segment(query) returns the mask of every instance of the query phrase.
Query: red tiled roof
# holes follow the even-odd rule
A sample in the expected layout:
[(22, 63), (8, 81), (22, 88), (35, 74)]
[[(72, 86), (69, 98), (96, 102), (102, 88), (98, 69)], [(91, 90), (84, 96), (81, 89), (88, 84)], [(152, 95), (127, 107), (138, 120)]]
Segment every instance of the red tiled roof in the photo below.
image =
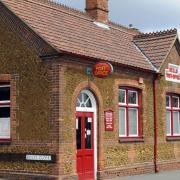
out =
[(50, 45), (41, 37), (28, 26), (24, 24), (25, 23), (16, 16), (8, 9), (1, 3), (0, 4), (0, 19), (1, 23), (6, 24), (9, 29), (17, 34), (29, 47), (30, 48), (36, 52), (38, 56), (43, 57), (47, 57), (52, 56), (54, 57), (59, 56), (59, 52)]
[(134, 35), (138, 34), (137, 32), (120, 26), (109, 23), (110, 30), (101, 28), (94, 24), (92, 19), (82, 12), (74, 10), (58, 4), (50, 2), (47, 0), (1, 0), (8, 8), (28, 25), (38, 34), (56, 49), (66, 52), (75, 54), (83, 56), (95, 58), (101, 60), (105, 60), (121, 64), (139, 68), (152, 71), (154, 70), (151, 64), (142, 54), (137, 48), (134, 44), (133, 39)]
[(162, 64), (166, 58), (168, 54), (175, 42), (177, 38), (177, 30), (175, 29), (171, 29), (173, 30), (168, 30), (166, 31), (153, 33), (145, 34), (141, 34), (134, 37), (134, 41), (135, 43), (145, 55), (152, 63), (156, 68), (160, 68)]

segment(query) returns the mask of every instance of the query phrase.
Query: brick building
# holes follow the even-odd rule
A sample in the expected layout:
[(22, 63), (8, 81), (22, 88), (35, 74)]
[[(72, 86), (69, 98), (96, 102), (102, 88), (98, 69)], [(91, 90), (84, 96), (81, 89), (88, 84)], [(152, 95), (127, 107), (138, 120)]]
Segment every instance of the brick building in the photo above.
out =
[[(103, 179), (121, 176), (155, 172), (180, 168), (180, 47), (176, 29), (156, 33), (144, 34), (137, 29), (124, 27), (108, 20), (108, 0), (86, 0), (86, 12), (81, 12), (62, 5), (45, 0), (0, 0), (0, 7), (0, 134), (0, 178), (10, 179)], [(108, 77), (102, 78), (93, 75), (92, 71), (97, 65), (101, 68), (107, 66), (115, 70)]]

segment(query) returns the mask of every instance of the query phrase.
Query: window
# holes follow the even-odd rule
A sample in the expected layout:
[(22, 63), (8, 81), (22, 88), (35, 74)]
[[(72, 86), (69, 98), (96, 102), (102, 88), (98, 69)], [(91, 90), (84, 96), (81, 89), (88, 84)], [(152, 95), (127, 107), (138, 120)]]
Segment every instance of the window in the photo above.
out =
[(169, 136), (180, 136), (180, 111), (179, 98), (180, 100), (179, 96), (175, 95), (167, 95), (166, 98), (166, 135)]
[(85, 93), (81, 93), (78, 98), (77, 101), (76, 107), (93, 108), (92, 107), (92, 105), (90, 97)]
[(139, 116), (140, 112), (139, 97), (139, 93), (137, 90), (125, 88), (120, 88), (119, 91), (119, 136), (122, 137), (139, 137), (140, 135), (140, 123)]
[(0, 140), (6, 140), (10, 139), (10, 85), (8, 84), (4, 84), (2, 85), (1, 83), (0, 88)]

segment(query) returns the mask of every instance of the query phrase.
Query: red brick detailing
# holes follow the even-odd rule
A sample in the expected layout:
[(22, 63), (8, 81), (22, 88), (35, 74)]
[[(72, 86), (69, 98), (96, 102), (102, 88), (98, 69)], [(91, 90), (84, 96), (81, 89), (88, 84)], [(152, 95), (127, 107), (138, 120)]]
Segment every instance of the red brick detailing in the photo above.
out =
[(86, 11), (88, 15), (97, 21), (102, 22), (108, 22), (108, 0), (86, 0)]
[[(76, 88), (73, 94), (72, 105), (71, 104), (73, 112), (77, 111), (76, 110), (76, 104), (77, 98), (80, 93), (83, 89), (88, 89), (92, 91), (95, 96), (95, 97), (97, 101), (98, 110), (97, 127), (97, 140), (98, 144), (97, 146), (98, 152), (97, 156), (98, 160), (97, 161), (98, 171), (100, 171), (104, 169), (104, 150), (103, 146), (104, 142), (103, 136), (104, 132), (104, 117), (103, 100), (100, 92), (96, 85), (94, 83), (86, 81), (85, 81), (81, 83)], [(75, 135), (76, 131), (75, 130), (75, 124), (74, 122), (73, 137), (74, 147), (76, 146), (76, 142)], [(75, 112), (74, 115), (73, 119), (75, 119)]]
[(116, 177), (127, 176), (131, 176), (135, 175), (144, 174), (152, 173), (154, 172), (154, 168), (153, 164), (142, 164), (144, 165), (131, 166), (127, 166), (123, 168), (118, 168), (102, 171), (104, 172), (99, 172), (98, 175), (98, 179), (104, 180), (105, 179), (110, 179)]
[(161, 171), (165, 171), (176, 170), (180, 170), (180, 161), (175, 161), (171, 160), (171, 162), (164, 162), (158, 163), (158, 170)]

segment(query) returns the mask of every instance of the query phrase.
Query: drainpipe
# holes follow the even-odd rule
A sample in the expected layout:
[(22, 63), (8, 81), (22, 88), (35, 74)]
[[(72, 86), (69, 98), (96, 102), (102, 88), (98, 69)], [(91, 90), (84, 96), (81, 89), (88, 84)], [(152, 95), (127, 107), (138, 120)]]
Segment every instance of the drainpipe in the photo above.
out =
[(157, 113), (156, 98), (156, 92), (157, 84), (157, 80), (160, 75), (161, 74), (156, 74), (155, 76), (154, 74), (153, 83), (153, 88), (154, 104), (154, 169), (155, 173), (158, 173), (157, 162)]

